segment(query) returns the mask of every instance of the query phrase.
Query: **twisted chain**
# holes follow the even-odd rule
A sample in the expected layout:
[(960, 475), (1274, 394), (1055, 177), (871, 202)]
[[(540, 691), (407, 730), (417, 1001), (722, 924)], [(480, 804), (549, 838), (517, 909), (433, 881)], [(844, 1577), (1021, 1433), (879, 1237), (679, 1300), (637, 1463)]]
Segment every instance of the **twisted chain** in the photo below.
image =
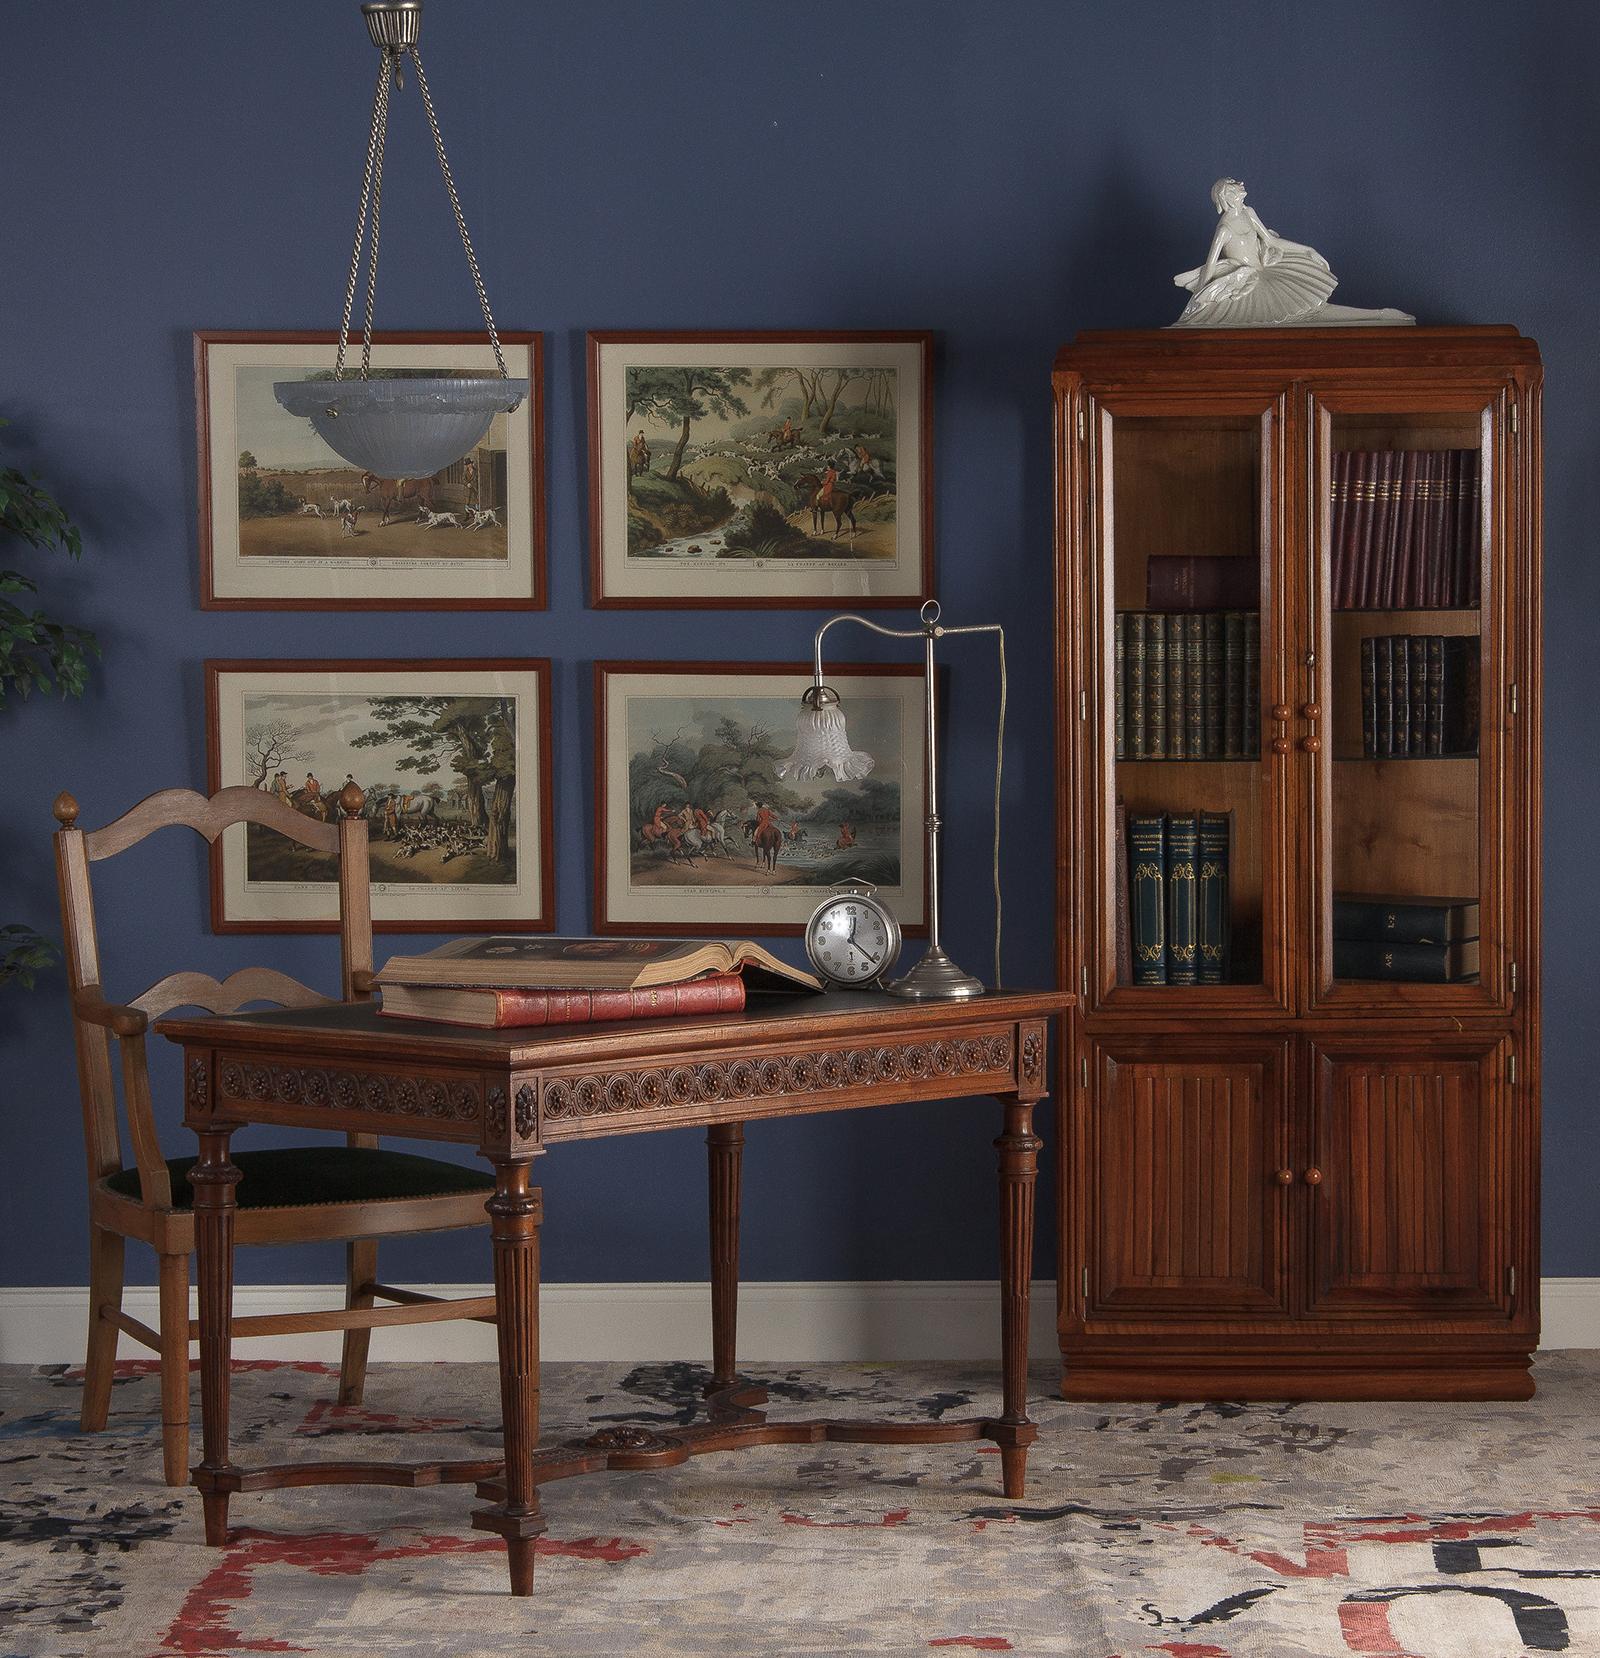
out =
[[(365, 305), (361, 378), (366, 381), (370, 376), (373, 324), (379, 257), (381, 198), (390, 80), (385, 78), (378, 95), (382, 106), (377, 131), (377, 145), (373, 178), (371, 221), (371, 242)], [(403, 61), (399, 55), (385, 52), (385, 59), (393, 68), (395, 81), (400, 82)]]
[(410, 52), (435, 149), (491, 345), (502, 378), (509, 377), (484, 283), (482, 279), (447, 156), (419, 53), (414, 46)]
[[(355, 236), (341, 320), (335, 375), (336, 380), (343, 380), (349, 333), (375, 177), (381, 190), (381, 171), (387, 116), (389, 82), (394, 65), (389, 50), (382, 54), (373, 103), (373, 111)], [(367, 334), (361, 378), (366, 378), (370, 359), (370, 337), (377, 252), (375, 227), (367, 315)]]

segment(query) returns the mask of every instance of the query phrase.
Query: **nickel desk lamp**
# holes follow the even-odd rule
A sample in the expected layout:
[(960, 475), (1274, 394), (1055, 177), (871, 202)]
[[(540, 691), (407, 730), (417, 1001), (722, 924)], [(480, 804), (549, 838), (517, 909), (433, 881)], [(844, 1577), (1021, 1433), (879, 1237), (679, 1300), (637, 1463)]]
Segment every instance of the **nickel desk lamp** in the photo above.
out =
[(960, 968), (944, 950), (940, 930), (940, 839), (937, 703), (935, 693), (935, 644), (947, 635), (995, 634), (999, 651), (1000, 685), (994, 781), (994, 829), (992, 869), (995, 904), (994, 964), (996, 989), (1000, 988), (1001, 897), (999, 856), (1001, 783), (1007, 691), (1004, 631), (1000, 624), (943, 625), (939, 602), (931, 599), (920, 608), (920, 628), (890, 628), (855, 613), (842, 613), (821, 624), (813, 639), (813, 682), (802, 695), (794, 751), (776, 768), (780, 777), (809, 781), (827, 769), (840, 782), (861, 779), (874, 769), (874, 756), (850, 748), (841, 698), (824, 680), (823, 641), (828, 630), (842, 623), (854, 623), (890, 638), (922, 640), (925, 666), (926, 832), (928, 943), (923, 955), (905, 975), (885, 986), (889, 994), (918, 1002), (974, 998), (985, 994), (984, 982)]

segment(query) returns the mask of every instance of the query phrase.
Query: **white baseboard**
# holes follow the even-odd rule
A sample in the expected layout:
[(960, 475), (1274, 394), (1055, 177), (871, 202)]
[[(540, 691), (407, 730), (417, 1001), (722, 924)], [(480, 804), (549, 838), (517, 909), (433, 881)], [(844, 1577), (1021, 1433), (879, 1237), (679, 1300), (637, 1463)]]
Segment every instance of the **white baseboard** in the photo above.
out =
[[(739, 1288), (738, 1351), (742, 1362), (988, 1359), (999, 1353), (999, 1286), (982, 1281), (751, 1282)], [(541, 1289), (541, 1353), (545, 1360), (631, 1361), (709, 1358), (711, 1334), (708, 1283), (545, 1283)], [(0, 1363), (82, 1363), (88, 1300), (87, 1287), (0, 1288)], [(376, 1328), (370, 1349), (373, 1361), (493, 1361), (496, 1355), (494, 1327), (470, 1321)], [(237, 1286), (234, 1309), (241, 1315), (337, 1307), (343, 1302), (337, 1286)], [(250, 1338), (236, 1344), (237, 1357), (338, 1360), (341, 1337), (332, 1333)], [(1035, 1284), (1030, 1322), (1034, 1356), (1047, 1360), (1054, 1352), (1054, 1283)], [(152, 1328), (158, 1320), (157, 1293), (153, 1286), (128, 1286), (123, 1310)], [(491, 1285), (428, 1285), (402, 1286), (451, 1297), (490, 1293)], [(147, 1349), (124, 1334), (119, 1357), (150, 1357)]]
[[(740, 1286), (738, 1354), (743, 1362), (989, 1360), (999, 1352), (998, 1286), (982, 1281), (767, 1282)], [(709, 1288), (704, 1282), (678, 1283), (546, 1283), (541, 1290), (541, 1348), (545, 1359), (627, 1362), (675, 1358), (704, 1360), (710, 1352)], [(0, 1363), (81, 1363), (89, 1292), (83, 1287), (0, 1288)], [(374, 1361), (492, 1361), (496, 1355), (493, 1327), (474, 1323), (444, 1323), (377, 1329), (371, 1342)], [(1600, 1348), (1600, 1278), (1547, 1278), (1542, 1282), (1543, 1348)], [(236, 1288), (236, 1311), (257, 1314), (338, 1306), (343, 1298), (335, 1286), (243, 1286)], [(252, 1338), (238, 1344), (239, 1357), (337, 1360), (340, 1339), (337, 1333)], [(1034, 1285), (1030, 1349), (1038, 1361), (1055, 1357), (1054, 1284)], [(156, 1290), (150, 1286), (129, 1286), (123, 1301), (128, 1314), (152, 1326), (157, 1322)], [(456, 1296), (489, 1293), (487, 1285), (418, 1285), (426, 1293)], [(121, 1357), (149, 1356), (146, 1349), (124, 1335)]]

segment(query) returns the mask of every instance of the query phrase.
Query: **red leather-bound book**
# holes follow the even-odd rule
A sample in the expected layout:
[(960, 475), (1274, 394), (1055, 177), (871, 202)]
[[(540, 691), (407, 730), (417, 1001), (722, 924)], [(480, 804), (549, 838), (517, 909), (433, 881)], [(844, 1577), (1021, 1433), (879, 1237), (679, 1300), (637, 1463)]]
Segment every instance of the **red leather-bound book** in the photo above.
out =
[(491, 1029), (734, 1013), (743, 1009), (746, 999), (745, 982), (740, 973), (714, 974), (681, 983), (641, 989), (569, 989), (551, 990), (395, 985), (383, 987), (381, 1012), (388, 1016)]

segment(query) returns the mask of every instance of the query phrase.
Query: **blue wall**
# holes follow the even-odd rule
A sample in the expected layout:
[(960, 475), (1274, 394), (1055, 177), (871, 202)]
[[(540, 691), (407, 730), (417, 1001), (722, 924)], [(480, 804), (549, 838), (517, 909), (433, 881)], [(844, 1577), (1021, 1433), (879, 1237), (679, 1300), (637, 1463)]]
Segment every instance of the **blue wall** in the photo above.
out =
[[(158, 786), (204, 783), (203, 657), (551, 655), (555, 662), (559, 927), (586, 931), (591, 890), (589, 661), (598, 656), (799, 657), (817, 616), (597, 613), (584, 608), (583, 330), (592, 327), (929, 327), (939, 334), (936, 455), (939, 585), (950, 616), (1003, 619), (1015, 647), (1009, 809), (1010, 978), (1043, 984), (1051, 974), (1050, 475), (1047, 378), (1053, 349), (1080, 327), (1162, 325), (1179, 309), (1169, 277), (1204, 252), (1215, 176), (1243, 175), (1268, 222), (1328, 252), (1349, 303), (1395, 303), (1432, 322), (1512, 321), (1541, 342), (1547, 362), (1548, 648), (1546, 1271), (1600, 1274), (1593, 1220), (1600, 1032), (1592, 1001), (1595, 886), (1581, 851), (1600, 809), (1590, 705), (1597, 605), (1596, 104), (1600, 11), (1587, 5), (1351, 0), (1329, 9), (1263, 0), (1205, 6), (1048, 0), (557, 5), (431, 0), (428, 67), (500, 322), (546, 331), (551, 608), (547, 614), (201, 614), (197, 607), (191, 328), (329, 326), (336, 318), (373, 67), (354, 3), (48, 5), (0, 3), (0, 131), (7, 210), (0, 273), (0, 451), (46, 471), (86, 532), (83, 567), (48, 571), (47, 599), (100, 632), (107, 659), (86, 699), (0, 714), (0, 915), (55, 928), (49, 801), (69, 786), (98, 823)], [(746, 1268), (753, 1277), (989, 1276), (991, 1269), (991, 1112), (973, 1105), (883, 1111), (754, 1130), (747, 1158)], [(67, 1024), (58, 981), (0, 1002), (0, 1284), (84, 1281), (81, 1144)], [(683, 1133), (566, 1149), (545, 1161), (548, 1275), (555, 1278), (702, 1277), (703, 1149)], [(208, 933), (199, 847), (159, 845), (102, 901), (106, 952), (125, 994), (178, 964), (219, 969), (254, 958), (324, 982), (335, 966), (330, 939), (217, 940)], [(474, 304), (409, 90), (392, 144), (379, 323), (402, 328), (474, 327)], [(964, 958), (985, 959), (983, 786), (992, 680), (960, 660), (950, 768), (972, 793), (951, 827), (950, 933)], [(459, 1236), (401, 1250), (394, 1277), (482, 1278), (484, 1242)], [(334, 1276), (334, 1255), (252, 1253), (241, 1277)], [(164, 1105), (174, 1150), (184, 1141), (170, 1089)]]

